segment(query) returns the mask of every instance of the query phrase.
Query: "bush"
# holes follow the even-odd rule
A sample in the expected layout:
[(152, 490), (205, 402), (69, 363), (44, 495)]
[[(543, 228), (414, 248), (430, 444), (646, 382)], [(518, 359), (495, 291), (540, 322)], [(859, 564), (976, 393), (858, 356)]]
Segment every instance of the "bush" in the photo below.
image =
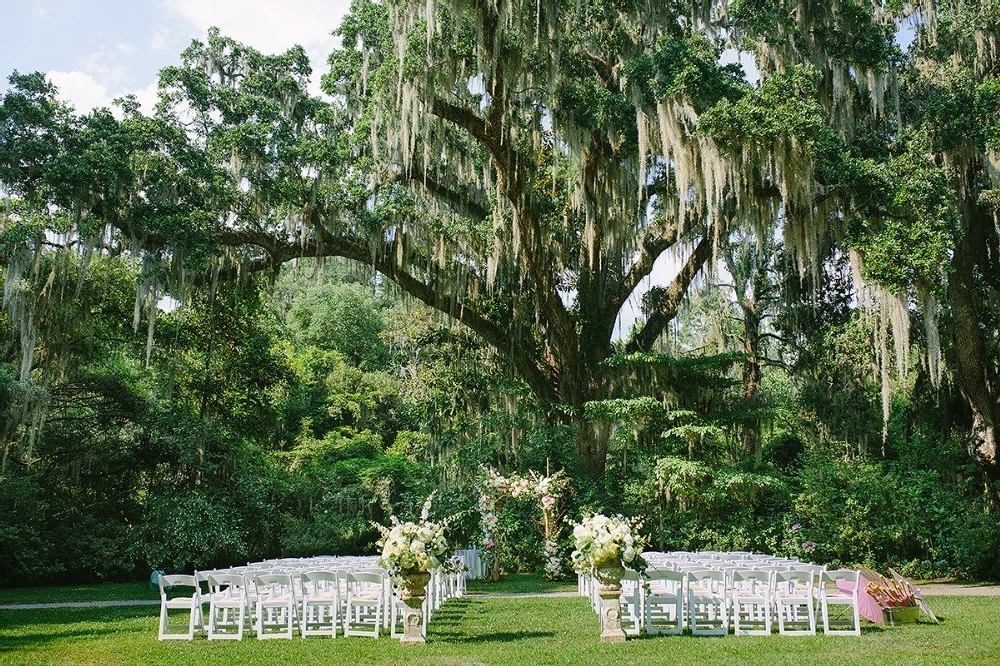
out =
[(7, 585), (23, 584), (27, 581), (45, 580), (63, 571), (62, 560), (56, 556), (58, 549), (45, 528), (43, 521), (47, 511), (44, 503), (41, 499), (41, 489), (32, 479), (9, 477), (0, 482), (0, 584)]
[(151, 496), (147, 503), (147, 511), (142, 523), (137, 527), (137, 545), (139, 558), (149, 569), (161, 569), (171, 572), (189, 571), (217, 566), (228, 566), (248, 558), (247, 537), (250, 530), (225, 496), (196, 493), (183, 494), (178, 492)]

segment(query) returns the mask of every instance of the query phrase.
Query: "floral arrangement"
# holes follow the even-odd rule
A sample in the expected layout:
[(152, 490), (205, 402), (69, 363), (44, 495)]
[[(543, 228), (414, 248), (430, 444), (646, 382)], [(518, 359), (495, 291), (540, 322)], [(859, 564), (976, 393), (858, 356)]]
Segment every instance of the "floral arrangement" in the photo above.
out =
[(559, 546), (555, 539), (546, 539), (544, 546), (544, 551), (546, 556), (546, 560), (544, 568), (544, 577), (550, 579), (557, 579), (562, 577), (563, 573), (563, 566)]
[(575, 549), (571, 556), (574, 569), (579, 572), (588, 572), (592, 569), (620, 565), (640, 572), (646, 570), (647, 564), (640, 554), (646, 545), (646, 539), (640, 535), (641, 521), (633, 519), (627, 519), (619, 515), (609, 517), (601, 514), (596, 514), (585, 518), (574, 526), (573, 532), (575, 543)]
[(567, 488), (568, 480), (561, 471), (549, 476), (543, 476), (531, 470), (526, 476), (514, 475), (506, 477), (492, 469), (486, 469), (482, 483), (482, 494), (478, 503), (481, 517), (481, 539), (482, 557), (486, 571), (491, 571), (496, 560), (496, 535), (499, 505), (505, 498), (535, 497), (538, 501), (542, 511), (542, 520), (540, 524), (545, 542), (545, 577), (553, 579), (563, 577), (563, 570), (558, 543), (558, 504), (560, 498)]
[(441, 562), (440, 572), (443, 574), (464, 574), (469, 570), (460, 557), (453, 557)]
[(399, 580), (411, 572), (428, 572), (441, 566), (442, 562), (441, 558), (448, 552), (449, 546), (443, 534), (449, 521), (434, 522), (429, 520), (432, 497), (428, 497), (424, 505), (419, 522), (402, 522), (395, 516), (391, 516), (391, 527), (377, 526), (383, 536), (377, 544), (383, 549), (378, 564), (388, 571), (394, 579)]

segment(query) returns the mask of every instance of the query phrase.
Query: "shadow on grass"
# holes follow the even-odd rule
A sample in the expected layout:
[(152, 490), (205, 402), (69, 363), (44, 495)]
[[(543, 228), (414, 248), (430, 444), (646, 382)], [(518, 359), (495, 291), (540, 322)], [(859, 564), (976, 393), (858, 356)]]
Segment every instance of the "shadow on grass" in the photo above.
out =
[(448, 626), (461, 624), (471, 611), (476, 611), (481, 610), (482, 602), (465, 598), (458, 600), (454, 600), (444, 605), (433, 614), (432, 624), (439, 626)]
[(523, 632), (497, 632), (472, 635), (454, 632), (436, 632), (434, 638), (456, 645), (468, 645), (498, 643), (510, 643), (535, 639), (554, 638), (557, 632), (545, 631), (525, 631)]

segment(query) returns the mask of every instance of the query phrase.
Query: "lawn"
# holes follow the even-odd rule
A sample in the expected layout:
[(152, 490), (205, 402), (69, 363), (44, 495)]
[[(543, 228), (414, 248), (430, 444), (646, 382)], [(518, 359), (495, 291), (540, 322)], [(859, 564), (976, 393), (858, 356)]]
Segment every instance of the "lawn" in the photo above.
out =
[(598, 642), (598, 619), (584, 599), (571, 597), (496, 598), (468, 597), (446, 603), (431, 620), (427, 646), (406, 649), (388, 637), (377, 640), (358, 638), (259, 641), (248, 637), (240, 643), (197, 641), (159, 642), (156, 637), (157, 607), (0, 611), (0, 663), (30, 666), (37, 664), (239, 664), (243, 666), (258, 664), (445, 664), (759, 664), (768, 666), (814, 664), (974, 664), (1000, 664), (1000, 636), (994, 621), (1000, 614), (1000, 597), (935, 597), (934, 609), (945, 619), (940, 625), (923, 624), (892, 629), (867, 628), (861, 638), (816, 636), (808, 638), (770, 637), (709, 638), (667, 637), (631, 639), (624, 645), (603, 645)]
[[(159, 599), (158, 590), (152, 588), (145, 582), (141, 583), (109, 583), (93, 585), (22, 587), (23, 588), (0, 588), (0, 605), (15, 604), (62, 602), (91, 601)], [(0, 627), (4, 619), (0, 618)]]
[(471, 579), (467, 584), (468, 591), (473, 594), (485, 593), (502, 594), (519, 594), (549, 592), (575, 592), (577, 588), (576, 578), (570, 581), (548, 581), (543, 579), (541, 574), (511, 574), (498, 581), (489, 583)]

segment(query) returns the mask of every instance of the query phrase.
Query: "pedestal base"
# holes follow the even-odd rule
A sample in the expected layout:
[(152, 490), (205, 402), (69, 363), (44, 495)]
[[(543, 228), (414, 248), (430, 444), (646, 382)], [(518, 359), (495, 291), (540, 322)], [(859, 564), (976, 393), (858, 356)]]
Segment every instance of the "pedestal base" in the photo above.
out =
[(619, 600), (621, 591), (621, 587), (608, 587), (602, 586), (598, 592), (601, 599), (601, 620), (602, 624), (601, 643), (622, 643), (626, 642), (626, 636), (622, 628), (621, 621), (620, 604)]
[(403, 617), (403, 635), (401, 639), (401, 645), (420, 645), (426, 643), (423, 633), (423, 605), (426, 593), (426, 586), (431, 578), (430, 573), (419, 571), (405, 572), (402, 580), (401, 599), (405, 606)]
[(401, 639), (401, 645), (418, 645), (425, 644), (426, 641), (423, 635), (423, 609), (424, 595), (418, 596), (404, 596), (403, 601), (406, 607), (404, 612), (403, 623), (403, 635)]

